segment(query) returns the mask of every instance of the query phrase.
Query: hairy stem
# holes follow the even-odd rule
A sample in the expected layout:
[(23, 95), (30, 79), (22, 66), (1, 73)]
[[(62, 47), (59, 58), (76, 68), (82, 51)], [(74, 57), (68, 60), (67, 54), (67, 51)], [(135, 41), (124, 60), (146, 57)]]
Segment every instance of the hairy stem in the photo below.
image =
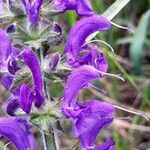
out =
[(50, 129), (48, 134), (43, 133), (43, 138), (44, 146), (44, 150), (57, 150), (55, 139), (54, 133), (52, 128)]

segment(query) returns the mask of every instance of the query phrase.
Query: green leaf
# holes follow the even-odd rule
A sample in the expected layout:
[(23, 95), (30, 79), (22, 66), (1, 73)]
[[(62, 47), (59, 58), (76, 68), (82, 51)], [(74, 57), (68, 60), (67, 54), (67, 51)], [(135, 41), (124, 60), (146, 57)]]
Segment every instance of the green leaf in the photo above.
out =
[(117, 41), (117, 44), (128, 44), (132, 42), (133, 41), (133, 37), (124, 37), (126, 38), (122, 38)]
[(73, 26), (77, 19), (77, 16), (75, 12), (73, 11), (68, 11), (70, 12), (66, 12), (64, 16), (66, 16), (64, 18), (67, 23), (67, 25), (69, 28), (70, 30), (72, 26)]
[(0, 141), (0, 150), (3, 150), (4, 148), (4, 143)]
[(143, 46), (145, 42), (147, 32), (148, 22), (149, 24), (150, 11), (149, 11), (145, 13), (141, 18), (135, 33), (133, 37), (133, 39), (131, 43), (130, 50), (130, 57), (133, 63), (134, 67), (135, 71), (134, 69), (136, 75), (141, 75), (142, 73), (142, 66), (141, 68), (142, 62), (142, 56)]
[(116, 0), (102, 15), (108, 19), (108, 20), (112, 20), (126, 5), (131, 1), (129, 0)]
[(0, 24), (4, 26), (9, 24), (13, 22), (15, 16), (13, 14), (9, 14), (6, 12), (5, 14), (1, 15), (0, 16)]

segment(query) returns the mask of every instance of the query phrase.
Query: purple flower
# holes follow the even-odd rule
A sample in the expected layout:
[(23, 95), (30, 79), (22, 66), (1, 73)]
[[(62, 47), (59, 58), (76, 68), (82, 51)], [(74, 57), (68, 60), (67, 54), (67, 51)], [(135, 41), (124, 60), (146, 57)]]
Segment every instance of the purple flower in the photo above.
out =
[(82, 104), (77, 102), (77, 97), (79, 90), (87, 87), (89, 83), (95, 80), (96, 80), (102, 76), (97, 69), (96, 69), (92, 66), (88, 65), (84, 65), (74, 70), (68, 78), (65, 88), (64, 95), (64, 100), (62, 106), (62, 110), (66, 117), (74, 119), (73, 120), (73, 134), (74, 136), (79, 138), (81, 145), (82, 149), (85, 150), (103, 150), (108, 149), (113, 146), (112, 142), (107, 142), (102, 145), (104, 146), (94, 147), (95, 140), (98, 134), (102, 128), (112, 123), (113, 119), (113, 114), (115, 111), (114, 107), (110, 104), (105, 103), (103, 102), (99, 102), (95, 100), (85, 103)]
[(78, 14), (78, 15), (82, 16), (86, 16), (93, 15), (94, 14), (92, 10), (92, 8), (89, 1), (87, 0), (55, 0), (54, 3), (54, 7), (55, 5), (56, 9), (60, 10), (62, 12), (69, 10), (75, 10)]
[(102, 31), (107, 30), (111, 28), (111, 23), (105, 18), (101, 16), (96, 15), (92, 15), (94, 16), (84, 18), (77, 22), (73, 28), (72, 29), (70, 33), (66, 44), (65, 49), (64, 51), (69, 55), (76, 57), (81, 51), (86, 38), (93, 33), (97, 31)]
[[(107, 103), (101, 102), (99, 102), (95, 100), (93, 100), (93, 101), (82, 104), (77, 104), (79, 105), (79, 109), (81, 109), (79, 114), (72, 119), (74, 119), (73, 124), (73, 133), (74, 137), (78, 137), (80, 141), (82, 148), (86, 150), (91, 148), (91, 150), (93, 146), (93, 150), (95, 148), (94, 146), (95, 140), (97, 136), (101, 129), (111, 124), (113, 120), (113, 114), (115, 111), (114, 107), (111, 105)], [(106, 149), (108, 150), (110, 148)], [(101, 150), (100, 148), (99, 150)]]
[(71, 66), (75, 68), (76, 68), (83, 65), (90, 65), (103, 72), (107, 72), (108, 67), (108, 63), (106, 58), (105, 57), (103, 53), (101, 53), (97, 52), (97, 48), (96, 46), (94, 47), (86, 52), (85, 52), (86, 54), (79, 56), (76, 58), (74, 58), (74, 62), (69, 64), (71, 65)]
[(35, 143), (33, 135), (29, 132), (29, 126), (25, 120), (16, 119), (12, 118), (0, 118), (0, 135), (2, 135), (7, 138), (15, 145), (17, 150), (25, 150), (30, 149), (34, 150), (36, 149), (35, 147)]
[(43, 90), (43, 85), (42, 74), (39, 61), (36, 55), (33, 51), (32, 49), (26, 48), (28, 49), (24, 49), (24, 51), (22, 55), (23, 59), (23, 60), (27, 65), (30, 69), (32, 73), (33, 80), (33, 84), (32, 87), (27, 86), (29, 85), (23, 84), (20, 88), (20, 97), (19, 99), (21, 108), (27, 113), (30, 113), (32, 102), (34, 102), (35, 106), (39, 107), (44, 103)]
[(19, 66), (17, 60), (17, 56), (19, 52), (13, 47), (12, 48), (12, 43), (10, 38), (8, 34), (5, 32), (6, 31), (0, 28), (0, 40), (1, 38), (0, 43), (0, 70), (1, 70), (8, 73), (9, 71), (11, 74), (15, 74), (15, 72), (19, 70)]
[(86, 150), (116, 150), (115, 143), (113, 140), (107, 139), (104, 143), (97, 147), (89, 148)]
[(102, 76), (98, 71), (98, 70), (93, 67), (89, 65), (85, 65), (83, 66), (82, 66), (74, 70), (68, 78), (65, 88), (64, 97), (63, 107), (65, 108), (66, 107), (75, 107), (78, 93), (80, 89), (81, 89), (88, 86), (88, 82), (89, 83), (95, 80), (96, 80)]
[(22, 0), (22, 1), (24, 5), (30, 21), (32, 24), (32, 25), (36, 25), (40, 18), (39, 16), (39, 12), (43, 2), (43, 0), (33, 0), (31, 3), (30, 0)]
[[(98, 49), (95, 47), (91, 49), (87, 46), (83, 46), (87, 37), (93, 33), (97, 31), (102, 31), (107, 30), (111, 28), (111, 23), (105, 18), (101, 16), (95, 15), (93, 16), (84, 18), (77, 22), (75, 26), (72, 29), (70, 33), (64, 50), (67, 55), (69, 64), (74, 67), (77, 67), (81, 65), (91, 65), (102, 71), (106, 72), (107, 70), (108, 65), (106, 59), (102, 53), (98, 53), (96, 50)], [(102, 67), (103, 64), (103, 69)]]

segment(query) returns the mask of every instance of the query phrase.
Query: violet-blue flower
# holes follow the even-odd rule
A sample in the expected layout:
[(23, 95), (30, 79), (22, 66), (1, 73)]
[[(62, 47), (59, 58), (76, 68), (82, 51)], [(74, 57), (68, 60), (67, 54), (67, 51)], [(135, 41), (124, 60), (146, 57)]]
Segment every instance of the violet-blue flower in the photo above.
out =
[[(74, 67), (77, 67), (84, 64), (88, 64), (93, 65), (97, 68), (100, 69), (101, 67), (101, 63), (105, 63), (105, 72), (107, 69), (108, 65), (106, 59), (102, 53), (100, 53), (96, 52), (96, 48), (88, 49), (90, 48), (86, 46), (83, 46), (87, 37), (93, 33), (97, 31), (103, 31), (107, 30), (111, 28), (111, 23), (105, 18), (101, 16), (96, 15), (92, 15), (94, 16), (84, 18), (77, 22), (70, 32), (64, 51), (67, 55), (68, 61), (68, 63)], [(80, 54), (85, 51), (87, 53), (83, 56)], [(103, 70), (104, 72), (103, 68), (101, 71)]]
[(76, 60), (72, 63), (70, 63), (71, 66), (75, 68), (76, 68), (83, 65), (90, 65), (103, 72), (107, 72), (108, 67), (108, 63), (106, 58), (103, 53), (99, 53), (97, 50), (97, 47), (95, 46), (91, 49), (87, 49), (87, 52), (84, 53), (87, 53), (82, 56), (79, 56), (73, 59)]
[(23, 110), (27, 113), (29, 113), (31, 109), (32, 100), (34, 102), (35, 106), (39, 107), (44, 103), (43, 90), (43, 85), (42, 74), (39, 61), (36, 54), (35, 53), (32, 49), (28, 48), (25, 48), (23, 54), (22, 53), (23, 60), (27, 65), (30, 69), (32, 74), (33, 79), (33, 83), (32, 87), (30, 87), (24, 83), (21, 87), (20, 90), (20, 105)]
[(78, 15), (83, 16), (87, 16), (92, 15), (94, 14), (90, 3), (89, 0), (55, 0), (54, 2), (54, 6), (59, 10), (62, 12), (69, 10), (74, 10), (76, 11)]
[(22, 0), (22, 1), (24, 5), (28, 16), (30, 21), (32, 24), (32, 25), (36, 25), (40, 18), (39, 15), (40, 9), (42, 5), (43, 1), (44, 0), (32, 0), (34, 1), (26, 0)]
[[(96, 137), (101, 130), (103, 128), (111, 124), (113, 120), (113, 114), (115, 111), (114, 107), (110, 104), (102, 102), (97, 101), (95, 100), (91, 100), (93, 101), (82, 104), (78, 104), (81, 112), (75, 117), (72, 119), (74, 119), (73, 124), (73, 133), (74, 137), (78, 137), (79, 139), (83, 150), (91, 149), (91, 150), (96, 148), (94, 145)], [(103, 150), (104, 149), (104, 145), (106, 145), (106, 143), (104, 144), (103, 145), (101, 149), (99, 145), (97, 148), (99, 147), (99, 150)], [(111, 145), (108, 146), (106, 150), (109, 150), (109, 147), (113, 146)], [(114, 143), (113, 144), (114, 146)]]
[(34, 150), (36, 149), (35, 147), (35, 143), (33, 135), (29, 132), (29, 127), (24, 119), (24, 121), (19, 120), (21, 119), (7, 118), (0, 118), (0, 135), (2, 135), (7, 138), (15, 145), (17, 150), (25, 150), (30, 149)]
[[(89, 83), (95, 80), (96, 80), (102, 76), (103, 75), (99, 73), (99, 71), (92, 66), (88, 65), (84, 65), (74, 70), (71, 74), (72, 75), (69, 75), (65, 88), (64, 97), (63, 107), (75, 107), (76, 102), (78, 93), (80, 89), (81, 89), (88, 86), (88, 82)], [(76, 82), (73, 82), (74, 81)]]
[(67, 42), (65, 47), (64, 52), (69, 55), (69, 54), (74, 56), (75, 57), (81, 52), (83, 44), (84, 44), (86, 38), (93, 33), (97, 31), (103, 31), (107, 30), (111, 28), (111, 23), (105, 18), (101, 16), (96, 15), (92, 15), (94, 16), (84, 18), (78, 21), (71, 30), (68, 37)]
[(99, 102), (95, 100), (91, 101), (92, 102), (82, 103), (82, 104), (77, 102), (77, 97), (79, 90), (84, 88), (88, 86), (88, 82), (89, 83), (101, 77), (101, 75), (98, 70), (93, 67), (93, 66), (88, 65), (84, 65), (74, 70), (68, 78), (65, 89), (64, 94), (64, 100), (62, 106), (62, 110), (66, 117), (74, 119), (73, 120), (73, 134), (74, 136), (79, 138), (81, 144), (82, 150), (97, 150), (105, 150), (106, 148), (104, 149), (102, 148), (107, 147), (107, 150), (115, 144), (111, 144), (112, 142), (108, 143), (108, 142), (104, 143), (103, 146), (95, 147), (94, 145), (96, 137), (100, 130), (107, 125), (109, 125), (113, 120), (113, 114), (115, 111), (114, 107), (110, 104), (108, 104), (103, 102)]

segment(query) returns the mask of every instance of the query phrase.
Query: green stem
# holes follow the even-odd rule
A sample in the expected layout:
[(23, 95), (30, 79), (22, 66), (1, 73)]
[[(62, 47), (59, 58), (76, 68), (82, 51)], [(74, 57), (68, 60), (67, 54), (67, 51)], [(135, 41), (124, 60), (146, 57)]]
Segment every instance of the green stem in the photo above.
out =
[(57, 150), (57, 147), (55, 142), (55, 138), (54, 134), (53, 129), (50, 129), (49, 133), (47, 134), (43, 133), (43, 138), (44, 146), (44, 150)]

